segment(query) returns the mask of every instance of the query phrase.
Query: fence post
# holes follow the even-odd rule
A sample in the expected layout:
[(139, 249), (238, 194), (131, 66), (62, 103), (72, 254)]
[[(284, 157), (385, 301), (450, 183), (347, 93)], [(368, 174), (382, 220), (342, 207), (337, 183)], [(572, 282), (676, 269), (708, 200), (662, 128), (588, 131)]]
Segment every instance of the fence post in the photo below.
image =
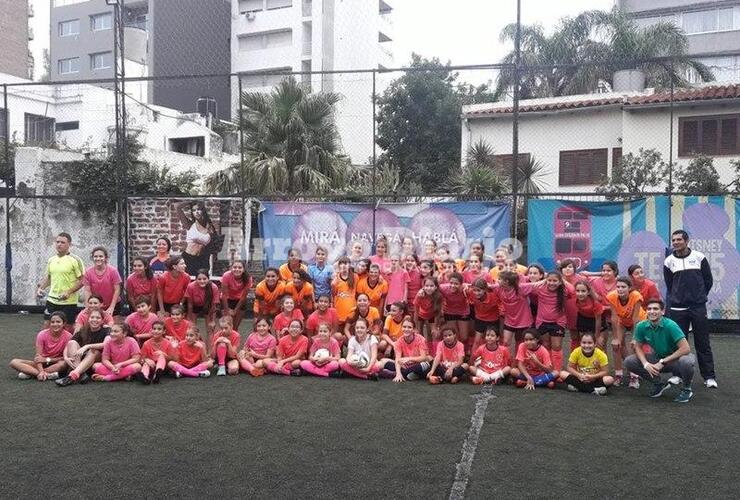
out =
[(672, 211), (673, 203), (672, 199), (673, 185), (673, 158), (674, 136), (674, 86), (675, 86), (673, 78), (674, 65), (673, 60), (671, 60), (670, 73), (670, 89), (669, 112), (670, 125), (669, 128), (670, 133), (669, 142), (669, 158), (668, 197), (669, 208), (668, 217), (668, 248), (671, 248), (672, 216)]
[[(242, 225), (242, 231), (246, 225), (245, 217), (250, 217), (250, 228), (251, 226), (251, 205), (248, 211), (245, 201), (246, 184), (245, 173), (244, 142), (243, 116), (242, 99), (243, 85), (241, 75), (237, 75), (238, 82), (238, 91), (237, 102), (238, 108), (237, 113), (239, 137), (240, 157), (239, 180), (241, 199), (241, 207), (243, 216)], [(250, 231), (249, 240), (246, 241), (246, 250), (245, 261), (251, 262), (251, 256), (248, 254), (251, 246), (251, 233), (254, 231)], [(242, 238), (246, 239), (248, 235), (244, 234)]]
[(4, 156), (3, 161), (5, 165), (6, 173), (5, 183), (6, 187), (5, 200), (6, 234), (5, 257), (6, 285), (6, 305), (10, 306), (12, 303), (12, 278), (11, 274), (12, 268), (12, 248), (10, 239), (11, 235), (10, 222), (10, 194), (11, 186), (14, 186), (14, 172), (11, 172), (10, 155), (10, 137), (8, 105), (8, 93), (7, 84), (3, 84), (3, 100), (4, 128), (3, 132), (4, 138)]
[(513, 100), (512, 127), (512, 183), (513, 205), (513, 238), (517, 239), (518, 229), (517, 215), (518, 211), (518, 176), (519, 133), (518, 126), (519, 117), (520, 71), (521, 41), (521, 0), (517, 0), (517, 15), (515, 41), (514, 79)]
[(371, 254), (375, 254), (376, 248), (376, 225), (377, 197), (376, 186), (377, 164), (377, 121), (376, 119), (377, 107), (376, 84), (377, 70), (373, 68), (372, 75), (372, 102), (373, 136), (372, 159), (373, 163), (372, 180), (372, 201), (373, 205), (372, 220), (372, 239)]

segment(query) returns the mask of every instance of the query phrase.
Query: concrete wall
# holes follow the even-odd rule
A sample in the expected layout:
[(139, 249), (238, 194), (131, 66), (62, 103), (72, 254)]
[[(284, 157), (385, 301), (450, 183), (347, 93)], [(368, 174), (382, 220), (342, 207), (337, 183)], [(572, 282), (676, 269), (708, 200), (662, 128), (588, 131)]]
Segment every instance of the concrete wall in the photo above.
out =
[(29, 77), (29, 56), (28, 4), (27, 0), (0, 0), (0, 73), (5, 73), (24, 78)]

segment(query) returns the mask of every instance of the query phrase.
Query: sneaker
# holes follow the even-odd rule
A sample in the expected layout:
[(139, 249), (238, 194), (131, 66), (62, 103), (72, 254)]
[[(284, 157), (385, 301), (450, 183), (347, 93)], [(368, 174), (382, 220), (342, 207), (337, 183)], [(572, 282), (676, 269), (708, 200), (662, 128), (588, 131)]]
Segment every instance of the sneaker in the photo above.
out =
[[(210, 377), (211, 373), (209, 370), (203, 370), (197, 375), (202, 378), (206, 378)], [(176, 377), (178, 377), (179, 378), (181, 376), (179, 372), (176, 372)]]
[(657, 398), (661, 396), (671, 387), (670, 384), (665, 383), (661, 382), (656, 382), (649, 396), (652, 398)]
[(574, 386), (570, 384), (567, 385), (567, 390), (571, 392), (578, 392), (578, 389)]
[(614, 386), (621, 386), (623, 383), (623, 375), (615, 375), (614, 380)]
[(408, 381), (414, 381), (419, 379), (419, 377), (415, 372), (411, 372), (406, 377)]
[(669, 378), (667, 382), (671, 385), (679, 385), (682, 381), (682, 379), (678, 376), (673, 376)]
[(678, 395), (674, 400), (674, 402), (679, 403), (685, 403), (689, 402), (693, 395), (693, 392), (691, 388), (685, 388), (681, 390), (681, 391)]
[(484, 383), (484, 382), (483, 378), (477, 376), (473, 376), (472, 378), (471, 376), (471, 382), (475, 385), (480, 385)]
[(65, 387), (74, 384), (75, 382), (70, 376), (66, 376), (64, 377), (56, 380), (55, 382), (57, 386), (61, 387)]
[(451, 384), (457, 384), (459, 382), (459, 378), (457, 377), (452, 377), (452, 379), (450, 381)]
[(87, 384), (91, 380), (90, 376), (86, 373), (83, 373), (79, 378), (77, 382), (78, 384), (82, 385)]
[(592, 394), (600, 396), (604, 396), (607, 395), (607, 388), (605, 387), (597, 387), (593, 390)]
[(635, 376), (631, 376), (630, 379), (628, 387), (631, 389), (639, 389), (640, 387), (640, 381), (639, 377)]
[(430, 384), (436, 385), (441, 383), (442, 381), (441, 377), (435, 376), (430, 376), (429, 379)]
[(718, 388), (718, 386), (717, 381), (713, 378), (707, 378), (705, 382), (705, 386), (708, 388)]
[(554, 389), (556, 385), (555, 382), (556, 381), (549, 381), (546, 386), (550, 389)]
[(19, 372), (17, 376), (18, 379), (23, 380), (28, 380), (32, 378), (31, 376), (25, 373), (21, 372)]
[(151, 383), (156, 384), (158, 384), (162, 375), (162, 370), (155, 370), (151, 380)]
[(135, 374), (135, 379), (141, 383), (145, 385), (147, 385), (151, 384), (151, 380), (146, 377), (142, 372), (139, 372)]
[(179, 379), (180, 378), (182, 377), (181, 373), (178, 371), (176, 371), (175, 374), (175, 378)]
[(226, 374), (226, 367), (224, 366), (219, 366), (216, 376), (225, 376)]
[(342, 378), (343, 376), (343, 372), (340, 370), (336, 370), (329, 373), (329, 378)]
[(60, 378), (58, 372), (52, 372), (47, 375), (47, 380), (56, 380)]
[(290, 371), (290, 376), (299, 377), (297, 376), (302, 376), (302, 372), (301, 369), (294, 369)]
[(378, 373), (372, 373), (367, 376), (367, 379), (373, 381), (377, 382), (379, 381), (379, 377)]

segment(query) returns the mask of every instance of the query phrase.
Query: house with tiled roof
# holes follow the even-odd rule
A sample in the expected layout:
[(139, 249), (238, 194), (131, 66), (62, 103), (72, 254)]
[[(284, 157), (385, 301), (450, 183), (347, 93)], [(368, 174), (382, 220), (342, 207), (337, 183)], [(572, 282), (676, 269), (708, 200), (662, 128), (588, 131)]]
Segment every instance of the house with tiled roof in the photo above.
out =
[[(524, 100), (520, 101), (519, 118), (519, 152), (521, 161), (534, 157), (544, 165), (542, 181), (546, 192), (591, 192), (627, 152), (637, 153), (641, 148), (659, 150), (667, 163), (671, 155), (677, 165), (686, 165), (698, 152), (712, 156), (723, 182), (730, 183), (733, 177), (731, 160), (740, 158), (740, 84), (714, 84), (674, 90), (672, 107), (670, 91), (647, 89), (641, 91), (580, 95)], [(463, 106), (462, 151), (482, 139), (493, 147), (500, 167), (509, 171), (511, 163), (513, 111), (511, 101)]]

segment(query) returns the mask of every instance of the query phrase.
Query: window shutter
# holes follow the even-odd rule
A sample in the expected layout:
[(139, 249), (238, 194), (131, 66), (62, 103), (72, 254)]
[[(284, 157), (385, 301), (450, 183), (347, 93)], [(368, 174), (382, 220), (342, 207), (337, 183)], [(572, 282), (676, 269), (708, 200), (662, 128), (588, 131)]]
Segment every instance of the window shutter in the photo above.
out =
[(721, 120), (721, 126), (720, 147), (719, 154), (726, 155), (738, 153), (738, 117), (734, 117)]
[(715, 119), (701, 120), (701, 136), (700, 140), (701, 142), (699, 150), (703, 153), (710, 155), (718, 154), (718, 120)]
[(574, 185), (576, 180), (576, 176), (575, 172), (576, 168), (576, 152), (566, 151), (560, 151), (559, 178), (559, 185), (563, 186)]
[(684, 156), (688, 156), (698, 151), (699, 144), (698, 135), (698, 121), (694, 120), (690, 120), (681, 120), (680, 125), (679, 148), (679, 155)]

